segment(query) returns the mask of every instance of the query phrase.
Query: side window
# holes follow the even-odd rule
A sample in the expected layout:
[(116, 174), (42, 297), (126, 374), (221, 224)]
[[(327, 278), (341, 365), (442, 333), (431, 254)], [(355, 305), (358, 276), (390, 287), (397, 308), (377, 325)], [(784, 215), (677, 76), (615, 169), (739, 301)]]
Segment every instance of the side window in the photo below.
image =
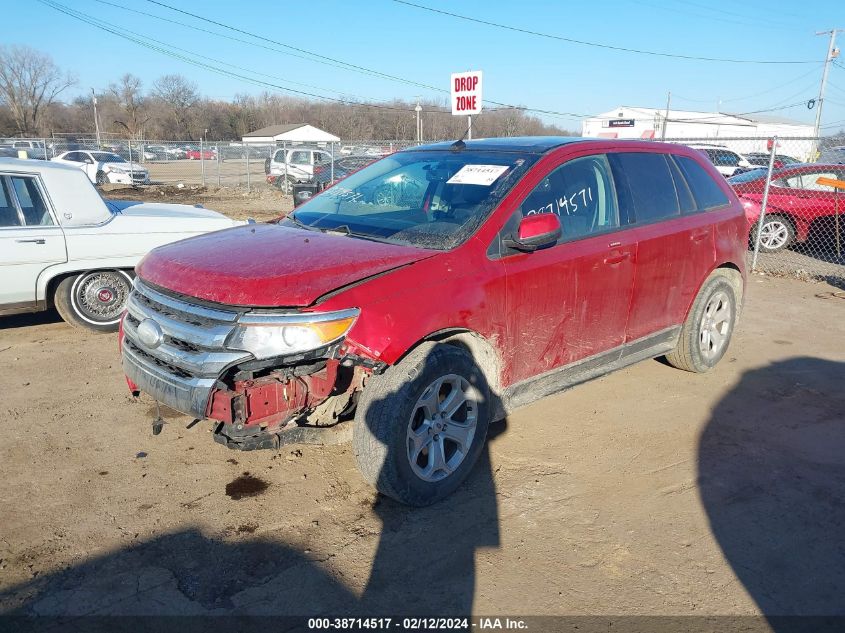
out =
[(21, 223), (16, 206), (11, 193), (9, 189), (8, 178), (0, 176), (0, 228), (16, 227), (20, 227)]
[(808, 174), (804, 174), (803, 181), (803, 187), (805, 190), (830, 192), (834, 190), (829, 186), (821, 185), (816, 181), (820, 178), (837, 179), (838, 175), (833, 172), (816, 172)]
[(331, 158), (330, 155), (322, 152), (317, 152), (314, 156), (314, 164), (327, 164), (331, 162)]
[(34, 178), (14, 176), (11, 180), (27, 226), (51, 226), (54, 224), (52, 218), (44, 201), (37, 183)]
[(274, 162), (284, 162), (284, 150), (279, 149), (275, 153), (273, 159)]
[(612, 154), (609, 157), (616, 183), (623, 182), (627, 185), (629, 196), (628, 202), (631, 208), (627, 209), (630, 222), (648, 223), (680, 215), (678, 196), (666, 156), (658, 153), (632, 152)]
[(67, 154), (66, 154), (64, 158), (64, 160), (75, 162), (81, 162), (81, 159), (78, 152), (71, 152)]
[(680, 210), (682, 214), (698, 211), (694, 198), (688, 185), (672, 157), (667, 155), (667, 159), (675, 187), (676, 194), (678, 199)]
[(297, 165), (310, 165), (310, 156), (308, 151), (292, 151), (291, 154), (290, 163)]
[(705, 169), (692, 158), (681, 156), (675, 156), (675, 161), (689, 186), (699, 210), (707, 210), (725, 206), (730, 203), (728, 197)]
[(520, 208), (523, 217), (540, 213), (555, 213), (560, 217), (563, 241), (568, 241), (618, 228), (620, 224), (617, 204), (607, 159), (603, 154), (574, 159), (557, 168), (541, 181), (525, 199)]
[(786, 177), (773, 182), (773, 184), (788, 188), (793, 188), (800, 189), (804, 188), (803, 185), (802, 174), (797, 174), (792, 176)]

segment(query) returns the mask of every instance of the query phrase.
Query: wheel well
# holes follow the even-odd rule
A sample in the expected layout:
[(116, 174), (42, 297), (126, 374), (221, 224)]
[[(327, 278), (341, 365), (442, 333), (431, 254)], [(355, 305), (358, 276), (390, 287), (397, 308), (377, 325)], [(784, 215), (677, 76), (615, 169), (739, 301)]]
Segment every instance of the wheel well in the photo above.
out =
[(499, 355), (493, 345), (486, 339), (480, 335), (470, 330), (454, 328), (443, 330), (430, 334), (413, 345), (402, 355), (402, 359), (420, 345), (426, 342), (437, 342), (451, 345), (462, 348), (470, 354), (481, 369), (492, 392), (496, 396), (501, 393), (501, 364)]
[(790, 213), (776, 208), (776, 209), (767, 212), (765, 217), (768, 218), (774, 216), (781, 217), (790, 224), (793, 230), (796, 230), (796, 220)]
[(737, 308), (737, 318), (741, 314), (744, 295), (744, 285), (742, 275), (739, 268), (731, 262), (725, 262), (716, 268), (713, 272), (721, 271), (728, 281), (733, 289)]
[(126, 273), (134, 280), (134, 269), (119, 268), (106, 268), (100, 269), (98, 268), (66, 272), (56, 275), (49, 280), (45, 289), (45, 304), (48, 309), (56, 307), (54, 299), (56, 290), (58, 286), (63, 280), (83, 273), (94, 272), (98, 270), (120, 270)]

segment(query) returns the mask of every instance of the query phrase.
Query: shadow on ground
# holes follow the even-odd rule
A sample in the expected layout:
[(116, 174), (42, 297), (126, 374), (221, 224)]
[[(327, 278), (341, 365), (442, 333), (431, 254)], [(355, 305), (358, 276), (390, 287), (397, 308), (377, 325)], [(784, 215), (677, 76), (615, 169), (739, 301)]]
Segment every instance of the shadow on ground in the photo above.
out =
[(714, 535), (737, 576), (776, 631), (806, 630), (801, 622), (771, 616), (845, 615), (845, 418), (845, 363), (800, 356), (747, 372), (733, 390), (718, 404), (700, 440), (699, 455), (700, 492)]
[(9, 316), (0, 316), (0, 329), (6, 329), (19, 328), (54, 323), (58, 323), (62, 321), (61, 317), (55, 309), (48, 310), (35, 313), (28, 313)]
[[(370, 510), (382, 523), (368, 581), (361, 595), (354, 594), (343, 580), (335, 577), (325, 563), (332, 553), (322, 560), (270, 537), (239, 541), (213, 539), (194, 529), (186, 529), (87, 560), (67, 569), (40, 577), (0, 592), (0, 614), (7, 616), (58, 616), (66, 619), (80, 616), (149, 615), (273, 615), (314, 616), (337, 614), (345, 616), (410, 615), (468, 616), (471, 612), (475, 588), (475, 555), (478, 548), (499, 546), (499, 526), (496, 493), (486, 444), (477, 464), (461, 487), (445, 500), (425, 508), (410, 508), (379, 495)], [(488, 438), (501, 433), (507, 428), (504, 420), (491, 425)], [(37, 622), (24, 619), (21, 631), (56, 620), (44, 618)]]

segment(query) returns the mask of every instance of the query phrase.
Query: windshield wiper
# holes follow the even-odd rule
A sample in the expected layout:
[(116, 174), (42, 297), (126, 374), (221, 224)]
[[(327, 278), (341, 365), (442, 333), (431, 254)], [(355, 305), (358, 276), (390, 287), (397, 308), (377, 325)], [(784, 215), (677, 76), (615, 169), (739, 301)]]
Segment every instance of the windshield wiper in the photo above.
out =
[(351, 237), (367, 240), (385, 243), (389, 243), (389, 240), (364, 233), (354, 232), (350, 230), (349, 226), (344, 224), (336, 227), (320, 229), (324, 232), (329, 234), (344, 235)]
[(284, 218), (288, 219), (298, 226), (304, 229), (311, 231), (319, 231), (322, 229), (308, 225), (304, 223), (296, 217), (294, 213), (291, 213)]

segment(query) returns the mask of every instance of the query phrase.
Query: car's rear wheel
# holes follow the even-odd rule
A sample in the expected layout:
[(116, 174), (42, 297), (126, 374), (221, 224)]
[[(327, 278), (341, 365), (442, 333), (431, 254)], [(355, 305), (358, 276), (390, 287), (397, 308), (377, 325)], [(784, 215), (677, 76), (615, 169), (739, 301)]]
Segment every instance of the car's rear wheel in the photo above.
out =
[(96, 175), (96, 184), (101, 185), (108, 183), (108, 178), (106, 173), (102, 171), (98, 171)]
[(54, 297), (54, 303), (63, 320), (76, 327), (102, 332), (112, 332), (117, 331), (120, 319), (132, 286), (132, 277), (122, 269), (90, 271), (65, 278), (58, 284)]
[(752, 233), (752, 247), (756, 244), (758, 231), (760, 235), (760, 251), (770, 253), (777, 252), (787, 248), (795, 241), (795, 230), (793, 224), (788, 218), (775, 214), (764, 216), (762, 228), (759, 226), (759, 222), (755, 224)]
[(266, 175), (269, 175), (271, 171), (271, 158), (266, 158), (264, 161), (264, 171)]
[(682, 328), (676, 348), (664, 358), (673, 366), (691, 372), (702, 373), (707, 372), (717, 364), (724, 355), (730, 343), (737, 317), (737, 298), (734, 287), (722, 271), (717, 270), (704, 283), (697, 296)]
[(450, 344), (423, 344), (382, 375), (374, 377), (367, 386), (357, 406), (353, 434), (353, 448), (358, 467), (365, 479), (382, 493), (400, 502), (416, 506), (429, 505), (451, 494), (468, 475), (483, 449), (490, 418), (489, 391), (483, 374), (466, 351)]

